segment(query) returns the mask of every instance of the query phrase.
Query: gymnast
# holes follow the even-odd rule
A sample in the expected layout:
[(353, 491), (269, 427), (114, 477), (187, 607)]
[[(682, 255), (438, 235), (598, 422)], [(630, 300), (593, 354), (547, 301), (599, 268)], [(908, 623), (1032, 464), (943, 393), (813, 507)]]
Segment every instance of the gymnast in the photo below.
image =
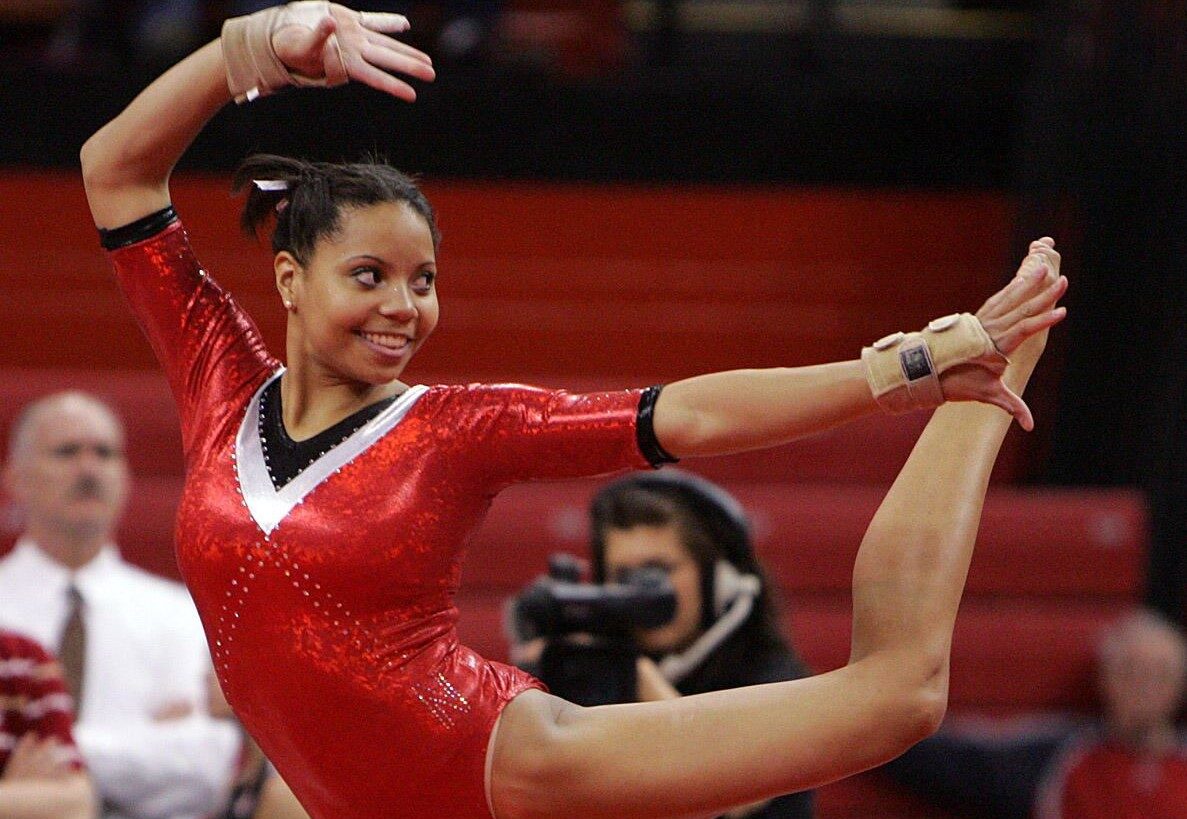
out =
[[(951, 636), (991, 468), (1012, 417), (1029, 430), (1034, 421), (1019, 395), (1064, 309), (1056, 305), (1068, 286), (1051, 239), (1033, 242), (1014, 279), (976, 311), (937, 319), (919, 333), (893, 334), (864, 349), (860, 359), (809, 367), (722, 372), (640, 390), (577, 394), (511, 385), (422, 386), (398, 380), (437, 323), (437, 234), (432, 208), (409, 178), (384, 165), (313, 163), (264, 155), (247, 159), (234, 178), (246, 190), (245, 227), (272, 230), (273, 274), (287, 321), (284, 364), (267, 352), (251, 320), (197, 262), (169, 199), (171, 169), (210, 117), (232, 99), (244, 102), (283, 88), (361, 82), (408, 102), (416, 95), (405, 79), (433, 80), (430, 58), (393, 38), (408, 27), (403, 17), (306, 1), (230, 19), (219, 37), (165, 72), (85, 144), (80, 155), (90, 208), (121, 286), (166, 372), (180, 415), (187, 474), (176, 527), (178, 564), (198, 606), (227, 701), (312, 816), (321, 819), (396, 817), (678, 817), (719, 815), (732, 807), (827, 783), (886, 761), (935, 730), (945, 711)], [(650, 703), (584, 708), (559, 700), (524, 672), (484, 659), (457, 642), (453, 601), (464, 547), (498, 491), (514, 482), (582, 476), (777, 445), (877, 412), (938, 407), (872, 522), (857, 555), (853, 578), (852, 654), (846, 666), (814, 677)]]

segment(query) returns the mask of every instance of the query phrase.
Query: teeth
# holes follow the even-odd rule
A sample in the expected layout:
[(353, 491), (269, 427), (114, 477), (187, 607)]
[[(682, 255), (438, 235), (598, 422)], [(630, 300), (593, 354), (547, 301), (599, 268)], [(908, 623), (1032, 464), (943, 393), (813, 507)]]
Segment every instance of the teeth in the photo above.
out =
[(390, 349), (400, 349), (406, 346), (409, 340), (406, 336), (400, 335), (362, 332), (359, 334), (369, 341), (380, 346)]

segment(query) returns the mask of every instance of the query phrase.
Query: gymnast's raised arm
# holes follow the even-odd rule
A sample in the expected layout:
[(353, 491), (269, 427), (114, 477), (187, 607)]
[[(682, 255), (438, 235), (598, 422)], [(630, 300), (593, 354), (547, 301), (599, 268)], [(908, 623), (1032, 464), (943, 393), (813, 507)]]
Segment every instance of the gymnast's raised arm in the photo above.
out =
[(415, 99), (415, 90), (395, 74), (431, 81), (435, 77), (429, 56), (386, 35), (407, 30), (407, 19), (395, 14), (357, 12), (336, 4), (303, 3), (276, 7), (228, 22), (222, 35), (174, 66), (145, 89), (122, 113), (91, 137), (82, 148), (81, 159), (87, 195), (96, 225), (103, 230), (124, 226), (169, 205), (168, 179), (175, 164), (209, 119), (231, 99), (249, 100), (287, 85), (338, 85), (352, 79), (409, 102)]

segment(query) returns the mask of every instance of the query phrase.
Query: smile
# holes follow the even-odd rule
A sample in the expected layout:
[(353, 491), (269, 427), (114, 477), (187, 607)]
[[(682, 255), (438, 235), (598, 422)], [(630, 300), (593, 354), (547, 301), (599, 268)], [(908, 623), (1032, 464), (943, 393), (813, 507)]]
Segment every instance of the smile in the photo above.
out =
[(400, 354), (409, 348), (413, 342), (408, 336), (400, 334), (359, 331), (356, 333), (370, 346), (387, 355)]

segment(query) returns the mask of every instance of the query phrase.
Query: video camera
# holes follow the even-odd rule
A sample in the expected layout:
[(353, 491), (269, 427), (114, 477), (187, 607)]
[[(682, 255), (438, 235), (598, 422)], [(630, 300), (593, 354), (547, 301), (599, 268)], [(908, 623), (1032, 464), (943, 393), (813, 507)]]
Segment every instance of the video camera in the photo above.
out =
[(664, 570), (644, 567), (629, 573), (621, 582), (600, 585), (581, 582), (582, 562), (571, 554), (553, 554), (549, 560), (549, 573), (536, 579), (511, 601), (508, 611), (511, 631), (520, 643), (543, 637), (546, 643), (537, 672), (542, 681), (557, 695), (583, 706), (634, 701), (636, 694), (636, 664), (638, 653), (632, 635), (633, 630), (656, 628), (671, 621), (676, 611), (676, 594)]

